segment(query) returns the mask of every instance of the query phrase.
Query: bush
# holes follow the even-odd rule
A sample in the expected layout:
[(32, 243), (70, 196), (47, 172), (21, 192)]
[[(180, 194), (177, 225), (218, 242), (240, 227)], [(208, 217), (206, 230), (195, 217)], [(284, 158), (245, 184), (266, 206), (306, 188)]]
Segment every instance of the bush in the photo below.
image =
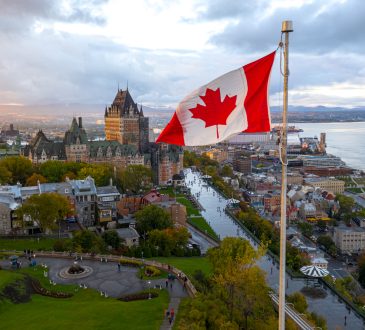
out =
[(126, 266), (135, 267), (139, 267), (143, 265), (143, 263), (141, 261), (137, 260), (129, 259), (125, 259), (121, 258), (119, 261), (121, 265)]
[(53, 247), (54, 251), (61, 252), (71, 250), (72, 246), (71, 241), (67, 239), (65, 240), (63, 240), (59, 239), (61, 240), (56, 240), (53, 245)]
[(146, 266), (144, 270), (145, 275), (149, 277), (153, 277), (158, 276), (161, 274), (161, 271), (157, 268), (153, 266)]
[(119, 298), (118, 299), (118, 300), (126, 302), (140, 300), (145, 300), (150, 298), (155, 298), (159, 296), (158, 293), (154, 292), (140, 292), (142, 293), (130, 294), (126, 295)]

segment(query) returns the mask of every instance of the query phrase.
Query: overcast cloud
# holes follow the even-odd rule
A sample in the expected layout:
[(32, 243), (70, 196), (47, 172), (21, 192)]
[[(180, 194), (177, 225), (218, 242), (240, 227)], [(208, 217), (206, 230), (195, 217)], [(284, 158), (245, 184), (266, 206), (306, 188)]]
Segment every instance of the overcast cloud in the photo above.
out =
[[(124, 89), (128, 81), (133, 98), (149, 106), (174, 105), (191, 90), (223, 73), (264, 55), (276, 48), (280, 38), (281, 20), (290, 19), (294, 20), (294, 32), (290, 36), (290, 102), (294, 105), (305, 105), (354, 106), (365, 105), (365, 39), (364, 32), (365, 2), (360, 0), (296, 1), (286, 1), (184, 0), (179, 1), (145, 0), (126, 1), (48, 0), (0, 0), (0, 42), (2, 46), (0, 57), (0, 104), (20, 104), (79, 103), (108, 104), (113, 100), (118, 84)], [(281, 83), (278, 57), (272, 74), (271, 95), (272, 104), (280, 103)]]

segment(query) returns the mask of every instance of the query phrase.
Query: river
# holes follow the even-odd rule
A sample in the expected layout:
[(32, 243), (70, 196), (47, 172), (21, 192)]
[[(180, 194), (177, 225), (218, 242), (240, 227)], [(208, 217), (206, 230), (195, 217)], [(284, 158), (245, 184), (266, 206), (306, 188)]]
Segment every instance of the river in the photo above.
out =
[[(205, 210), (201, 213), (222, 240), (226, 236), (241, 237), (248, 239), (253, 246), (257, 245), (229, 216), (222, 212), (227, 204), (227, 199), (223, 197), (210, 187), (201, 185), (199, 174), (186, 169), (185, 182), (190, 189), (193, 195), (199, 194), (198, 200)], [(347, 329), (365, 329), (363, 320), (346, 306), (339, 297), (326, 287), (321, 288), (327, 295), (323, 298), (313, 298), (306, 296), (309, 311), (314, 311), (324, 317), (327, 321), (328, 329), (345, 329), (344, 325), (345, 315), (347, 318)], [(279, 283), (279, 268), (278, 264), (274, 262), (270, 256), (266, 255), (257, 264), (267, 273), (266, 278), (269, 285), (276, 291)], [(287, 274), (287, 295), (299, 290), (308, 285), (304, 279), (292, 279)]]
[(344, 162), (349, 166), (356, 169), (365, 170), (365, 122), (332, 122), (330, 123), (292, 123), (289, 125), (293, 125), (304, 130), (305, 131), (298, 134), (302, 137), (307, 136), (311, 137), (316, 136), (319, 138), (321, 132), (326, 132), (327, 153), (341, 157)]

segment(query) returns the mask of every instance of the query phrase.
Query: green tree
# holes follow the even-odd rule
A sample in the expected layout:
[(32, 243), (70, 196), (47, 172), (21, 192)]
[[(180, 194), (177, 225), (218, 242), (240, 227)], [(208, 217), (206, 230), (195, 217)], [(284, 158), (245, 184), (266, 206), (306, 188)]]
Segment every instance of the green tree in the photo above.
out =
[(12, 174), (5, 166), (0, 163), (0, 184), (7, 184), (11, 182), (12, 178)]
[(298, 292), (294, 292), (294, 293), (288, 296), (287, 301), (293, 304), (296, 311), (297, 311), (300, 313), (305, 313), (307, 309), (308, 305), (308, 304), (305, 297), (302, 293)]
[(65, 180), (66, 176), (72, 179), (76, 178), (78, 173), (83, 167), (88, 166), (89, 165), (84, 163), (70, 162), (66, 163), (54, 160), (51, 160), (44, 163), (39, 166), (39, 170), (40, 174), (46, 178), (48, 182), (62, 182)]
[(55, 229), (57, 222), (64, 218), (68, 214), (71, 212), (71, 206), (68, 200), (65, 196), (60, 195), (56, 193), (46, 193), (39, 195), (34, 195), (30, 196), (16, 212), (19, 218), (25, 220), (29, 217), (29, 220), (36, 222), (39, 227), (43, 232), (49, 230)]
[(9, 172), (11, 173), (11, 179), (9, 183), (11, 184), (15, 184), (18, 182), (22, 183), (20, 184), (25, 184), (26, 180), (31, 174), (33, 170), (32, 164), (30, 160), (24, 157), (20, 156), (15, 156), (13, 157), (7, 157), (0, 161), (0, 170), (2, 167), (4, 168)]
[(233, 172), (232, 168), (228, 165), (224, 165), (221, 170), (221, 175), (225, 177), (233, 177)]
[(74, 250), (78, 252), (88, 252), (99, 253), (105, 251), (105, 244), (102, 238), (98, 236), (94, 233), (90, 231), (86, 230), (81, 230), (83, 231), (77, 231), (73, 233), (73, 237), (72, 241)]
[(239, 326), (248, 329), (252, 325), (261, 321), (264, 316), (268, 317), (273, 315), (274, 311), (268, 295), (268, 287), (266, 286), (265, 273), (254, 263), (263, 255), (264, 251), (261, 247), (258, 251), (254, 250), (248, 241), (237, 238), (225, 238), (219, 247), (208, 252), (208, 257), (212, 263), (214, 272), (213, 279), (226, 304), (227, 304), (231, 321), (235, 321)]
[(359, 282), (364, 289), (365, 287), (365, 263), (362, 263), (362, 264), (358, 266), (358, 278)]
[(121, 243), (121, 239), (118, 234), (116, 230), (108, 230), (110, 231), (105, 231), (102, 236), (103, 239), (106, 244), (106, 245), (111, 246), (115, 249), (119, 248)]
[(38, 183), (39, 180), (39, 183), (46, 183), (47, 181), (47, 179), (43, 176), (41, 174), (33, 173), (26, 181), (26, 186), (36, 186)]
[(155, 205), (149, 205), (135, 213), (136, 223), (136, 228), (140, 234), (144, 235), (150, 231), (156, 229), (163, 229), (168, 228), (173, 226), (173, 223), (169, 214), (162, 208)]
[(94, 179), (96, 187), (97, 186), (104, 186), (109, 184), (109, 182), (110, 178), (114, 176), (110, 167), (105, 165), (90, 165), (83, 167), (78, 173), (78, 178), (80, 179), (84, 179), (88, 176), (90, 176)]
[(353, 198), (343, 195), (339, 194), (337, 195), (336, 196), (336, 200), (339, 203), (340, 207), (338, 214), (341, 218), (342, 215), (347, 221), (352, 215), (352, 211), (355, 204), (355, 202)]
[(127, 168), (121, 171), (118, 176), (118, 184), (120, 185), (124, 192), (129, 193), (138, 194), (151, 188), (152, 186), (152, 173), (151, 169), (143, 165), (128, 165)]
[(328, 249), (328, 251), (334, 248), (336, 248), (335, 244), (331, 237), (330, 237), (326, 235), (322, 235), (318, 237), (317, 242), (319, 244), (324, 246), (327, 251)]
[(64, 175), (67, 171), (65, 163), (58, 161), (54, 160), (50, 160), (40, 165), (39, 170), (41, 175), (45, 177), (46, 178), (48, 182), (61, 182), (63, 178)]
[(311, 224), (307, 222), (303, 222), (298, 224), (298, 227), (304, 235), (309, 237), (313, 235), (313, 228)]

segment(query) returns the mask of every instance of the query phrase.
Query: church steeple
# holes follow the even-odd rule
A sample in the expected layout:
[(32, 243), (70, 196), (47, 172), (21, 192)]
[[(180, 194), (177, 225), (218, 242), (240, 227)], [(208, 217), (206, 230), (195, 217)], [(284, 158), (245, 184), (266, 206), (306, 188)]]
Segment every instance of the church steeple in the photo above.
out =
[(143, 110), (143, 108), (142, 103), (140, 109), (139, 113), (140, 117), (144, 117)]

